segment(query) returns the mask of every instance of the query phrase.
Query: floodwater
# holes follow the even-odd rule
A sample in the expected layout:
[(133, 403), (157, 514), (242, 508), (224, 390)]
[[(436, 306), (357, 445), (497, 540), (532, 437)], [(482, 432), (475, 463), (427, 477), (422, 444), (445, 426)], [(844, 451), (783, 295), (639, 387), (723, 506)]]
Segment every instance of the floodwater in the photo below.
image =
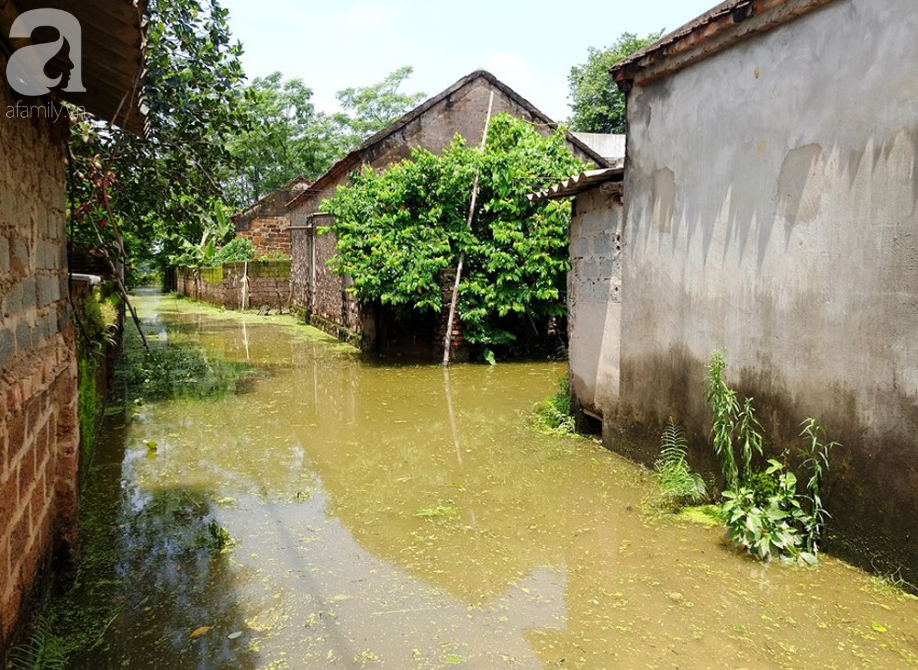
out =
[(232, 314), (150, 293), (136, 300), (155, 347), (169, 342), (200, 345), (210, 358), (249, 364), (253, 371), (229, 393), (206, 399), (130, 400), (127, 412), (112, 413), (93, 465), (93, 481), (86, 489), (88, 562), (78, 576), (86, 608), (110, 609), (93, 650), (74, 660), (73, 668), (243, 668), (881, 668), (918, 667), (918, 602), (827, 556), (816, 570), (760, 564), (727, 548), (720, 529), (676, 522), (648, 513), (656, 491), (653, 476), (584, 439), (543, 436), (526, 427), (525, 415), (533, 403), (551, 394), (565, 368), (553, 363), (455, 367), (447, 378), (439, 367), (375, 363), (292, 319)]

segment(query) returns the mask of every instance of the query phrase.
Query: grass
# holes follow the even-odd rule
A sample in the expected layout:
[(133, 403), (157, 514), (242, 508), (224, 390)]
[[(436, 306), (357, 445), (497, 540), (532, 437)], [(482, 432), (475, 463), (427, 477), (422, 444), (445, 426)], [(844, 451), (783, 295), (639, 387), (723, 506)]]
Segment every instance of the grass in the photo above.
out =
[(571, 405), (571, 398), (569, 380), (565, 377), (559, 381), (556, 393), (534, 406), (530, 416), (530, 426), (535, 430), (544, 434), (565, 436), (576, 434), (575, 421), (570, 411)]

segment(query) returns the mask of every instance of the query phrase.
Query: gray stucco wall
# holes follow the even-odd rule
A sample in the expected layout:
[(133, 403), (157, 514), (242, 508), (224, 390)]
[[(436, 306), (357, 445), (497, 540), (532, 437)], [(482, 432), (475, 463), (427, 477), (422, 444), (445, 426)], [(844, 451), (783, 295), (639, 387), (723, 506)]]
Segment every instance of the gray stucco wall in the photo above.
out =
[(576, 408), (599, 417), (603, 416), (606, 407), (614, 406), (618, 399), (621, 325), (621, 240), (622, 208), (620, 195), (596, 188), (576, 196), (570, 231), (571, 270), (568, 276), (569, 350), (571, 389)]
[(918, 59), (913, 58), (918, 19), (913, 0), (842, 0), (629, 94), (629, 140), (626, 179), (626, 237), (623, 284), (621, 398), (616, 419), (606, 428), (610, 445), (618, 430), (645, 424), (647, 441), (670, 414), (688, 425), (698, 439), (708, 433), (701, 386), (705, 365), (715, 347), (726, 347), (733, 385), (755, 396), (770, 433), (782, 447), (797, 443), (799, 421), (816, 416), (845, 447), (835, 453), (830, 508), (838, 525), (902, 549), (903, 559), (918, 567), (918, 165)]

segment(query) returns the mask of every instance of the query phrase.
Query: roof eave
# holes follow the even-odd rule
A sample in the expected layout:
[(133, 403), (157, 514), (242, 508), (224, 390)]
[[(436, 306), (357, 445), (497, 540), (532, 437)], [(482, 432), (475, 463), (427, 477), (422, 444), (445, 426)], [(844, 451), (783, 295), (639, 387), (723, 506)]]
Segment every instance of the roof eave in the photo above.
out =
[(755, 36), (771, 30), (832, 3), (837, 0), (728, 0), (689, 23), (616, 64), (610, 71), (620, 89), (627, 91), (634, 86), (643, 86), (653, 81), (664, 78)]

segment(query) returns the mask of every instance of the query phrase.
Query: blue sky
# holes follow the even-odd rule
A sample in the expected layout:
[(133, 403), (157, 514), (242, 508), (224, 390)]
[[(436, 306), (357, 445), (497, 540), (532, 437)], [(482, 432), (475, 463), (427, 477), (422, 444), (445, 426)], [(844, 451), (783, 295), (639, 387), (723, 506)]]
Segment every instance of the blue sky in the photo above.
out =
[(515, 0), (471, 0), (440, 2), (409, 0), (345, 0), (333, 3), (296, 0), (223, 0), (222, 4), (229, 9), (232, 32), (245, 45), (244, 67), (251, 78), (280, 70), (287, 78), (300, 77), (314, 92), (314, 102), (321, 111), (336, 111), (335, 91), (348, 87), (372, 84), (402, 65), (412, 65), (415, 71), (404, 90), (436, 94), (476, 68), (488, 69), (551, 117), (561, 121), (569, 116), (567, 78), (571, 66), (585, 61), (588, 47), (605, 47), (626, 31), (644, 35), (663, 29), (671, 31), (713, 7), (718, 0), (580, 0), (569, 5), (564, 2), (522, 2)]

